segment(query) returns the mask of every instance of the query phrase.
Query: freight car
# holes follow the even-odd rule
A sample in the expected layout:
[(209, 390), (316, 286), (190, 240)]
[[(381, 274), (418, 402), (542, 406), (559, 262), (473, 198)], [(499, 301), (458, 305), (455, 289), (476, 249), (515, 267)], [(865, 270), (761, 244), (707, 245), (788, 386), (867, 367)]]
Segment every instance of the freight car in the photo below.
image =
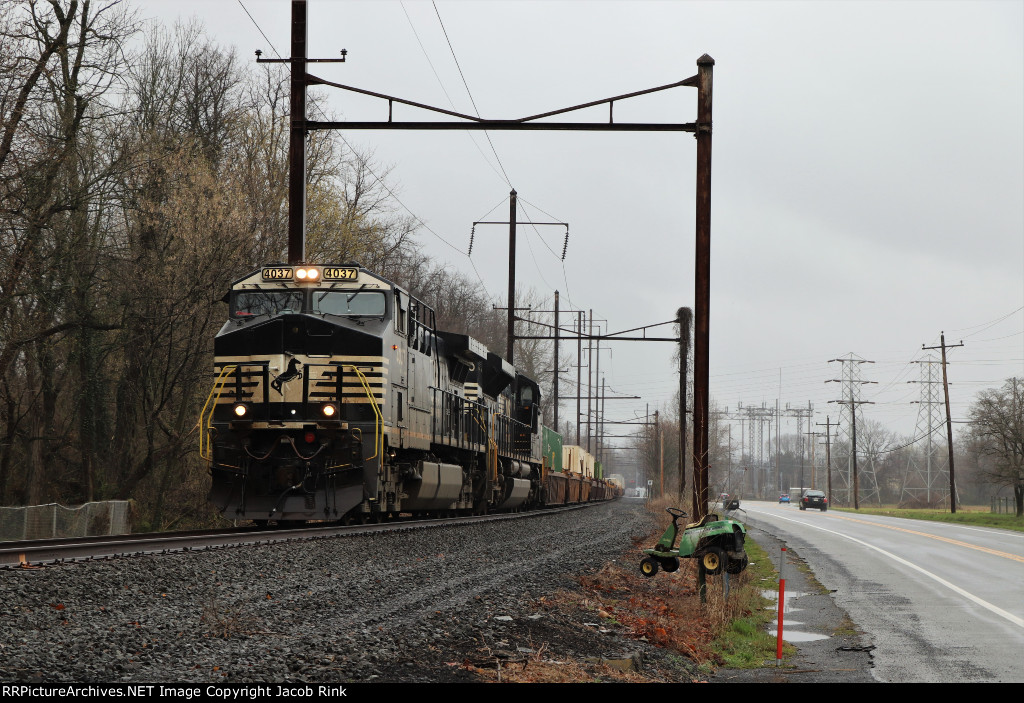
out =
[(214, 340), (214, 385), (200, 418), (200, 454), (210, 462), (212, 482), (209, 498), (226, 519), (282, 524), (312, 521), (376, 521), (403, 513), (442, 515), (507, 511), (615, 497), (617, 491), (586, 470), (586, 457), (576, 451), (572, 457), (584, 460), (584, 470), (564, 466), (561, 437), (540, 424), (540, 385), (470, 336), (436, 329), (434, 310), (407, 291), (356, 263), (340, 265), (268, 265), (235, 280), (224, 299), (229, 305), (228, 319)]

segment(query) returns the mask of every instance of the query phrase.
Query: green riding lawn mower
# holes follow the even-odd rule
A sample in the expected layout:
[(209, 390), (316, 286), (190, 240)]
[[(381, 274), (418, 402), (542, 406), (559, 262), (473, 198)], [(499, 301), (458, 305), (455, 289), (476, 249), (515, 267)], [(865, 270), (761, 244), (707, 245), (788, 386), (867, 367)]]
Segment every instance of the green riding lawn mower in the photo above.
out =
[(727, 519), (723, 520), (716, 514), (709, 514), (699, 522), (686, 525), (679, 540), (679, 546), (675, 549), (675, 541), (680, 532), (677, 520), (688, 516), (685, 511), (670, 507), (665, 510), (672, 516), (672, 523), (666, 530), (654, 548), (644, 550), (646, 557), (641, 560), (640, 569), (646, 577), (653, 577), (660, 568), (667, 572), (675, 572), (680, 566), (679, 558), (696, 558), (706, 574), (715, 575), (724, 571), (729, 574), (738, 574), (746, 568), (749, 560), (744, 548), (746, 529), (742, 523)]

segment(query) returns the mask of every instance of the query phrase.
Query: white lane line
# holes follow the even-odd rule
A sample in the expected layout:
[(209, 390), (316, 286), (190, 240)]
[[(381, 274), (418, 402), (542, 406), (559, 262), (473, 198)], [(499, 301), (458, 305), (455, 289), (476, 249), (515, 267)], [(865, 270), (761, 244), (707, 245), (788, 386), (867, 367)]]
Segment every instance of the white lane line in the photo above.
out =
[[(880, 518), (905, 522), (910, 522), (940, 530), (939, 526), (974, 531), (1006, 539), (1024, 539), (1024, 532), (996, 528), (980, 527), (954, 522), (923, 520), (915, 518), (895, 518), (887, 516), (863, 514), (857, 516), (861, 519), (870, 518)], [(842, 511), (831, 512), (830, 517), (835, 517), (843, 513)], [(892, 523), (878, 521), (878, 525), (888, 525)], [(764, 514), (776, 514), (766, 510)]]
[(930, 578), (965, 598), (1018, 626), (1024, 628), (1024, 618), (1019, 617), (969, 592), (931, 572), (898, 556), (871, 544), (845, 534), (809, 523), (777, 515), (771, 516), (803, 526), (811, 527), (852, 541), (877, 552)]

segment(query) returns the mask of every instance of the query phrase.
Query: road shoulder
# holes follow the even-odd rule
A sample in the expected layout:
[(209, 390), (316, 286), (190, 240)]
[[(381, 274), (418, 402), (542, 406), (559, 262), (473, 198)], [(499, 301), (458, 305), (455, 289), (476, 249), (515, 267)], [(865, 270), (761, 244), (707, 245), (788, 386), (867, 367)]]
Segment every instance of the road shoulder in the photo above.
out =
[[(796, 655), (776, 666), (774, 662), (758, 669), (719, 669), (709, 680), (713, 683), (864, 683), (877, 682), (872, 675), (872, 658), (869, 637), (860, 632), (845, 612), (835, 604), (831, 595), (814, 579), (813, 574), (798, 553), (787, 547), (787, 560), (785, 568), (786, 592), (797, 597), (788, 598), (782, 637), (797, 649)], [(748, 525), (749, 534), (773, 559), (777, 571), (781, 546), (787, 546), (771, 534)], [(801, 637), (797, 633), (812, 635), (827, 635), (827, 638), (808, 641), (794, 641)], [(800, 623), (792, 627), (792, 639), (786, 636), (790, 620)]]

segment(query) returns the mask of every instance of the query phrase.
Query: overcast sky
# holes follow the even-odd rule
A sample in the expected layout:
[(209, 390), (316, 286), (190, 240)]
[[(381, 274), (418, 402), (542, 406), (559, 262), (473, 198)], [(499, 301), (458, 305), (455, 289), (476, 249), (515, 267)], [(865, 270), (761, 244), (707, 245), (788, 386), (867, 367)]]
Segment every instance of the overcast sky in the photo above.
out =
[[(962, 420), (975, 393), (1024, 372), (1024, 2), (436, 2), (309, 1), (309, 57), (326, 58), (348, 49), (348, 63), (314, 65), (310, 72), (349, 85), (493, 119), (516, 118), (677, 81), (696, 73), (696, 59), (707, 52), (714, 60), (710, 394), (720, 406), (776, 404), (814, 405), (816, 423), (838, 416), (840, 364), (827, 361), (852, 353), (867, 361), (864, 415), (907, 435), (914, 433), (920, 393), (919, 372), (922, 344), (965, 342), (949, 353), (953, 417)], [(429, 254), (475, 276), (474, 264), (496, 302), (503, 305), (507, 283), (507, 232), (501, 227), (478, 228), (471, 261), (466, 256), (471, 224), (500, 204), (489, 219), (507, 220), (509, 180), (527, 204), (519, 216), (571, 223), (567, 259), (561, 263), (562, 233), (558, 228), (519, 228), (518, 280), (547, 298), (560, 289), (563, 307), (590, 309), (614, 331), (671, 320), (680, 305), (693, 306), (695, 139), (687, 133), (490, 132), (499, 165), (483, 132), (348, 132), (343, 137), (390, 167), (402, 206), (426, 224), (419, 236)], [(204, 23), (210, 36), (248, 60), (256, 49), (288, 56), (290, 3), (285, 0), (134, 0), (142, 14), (168, 24), (194, 16)], [(608, 419), (626, 419), (669, 402), (677, 386), (669, 343), (620, 343), (600, 359), (609, 389), (644, 400), (607, 402)], [(691, 122), (696, 120), (696, 89), (682, 88), (615, 104), (615, 121)], [(342, 119), (386, 119), (387, 104), (332, 89), (329, 106)], [(395, 106), (395, 119), (432, 119), (428, 114)], [(606, 120), (607, 108), (596, 108), (576, 119)]]

